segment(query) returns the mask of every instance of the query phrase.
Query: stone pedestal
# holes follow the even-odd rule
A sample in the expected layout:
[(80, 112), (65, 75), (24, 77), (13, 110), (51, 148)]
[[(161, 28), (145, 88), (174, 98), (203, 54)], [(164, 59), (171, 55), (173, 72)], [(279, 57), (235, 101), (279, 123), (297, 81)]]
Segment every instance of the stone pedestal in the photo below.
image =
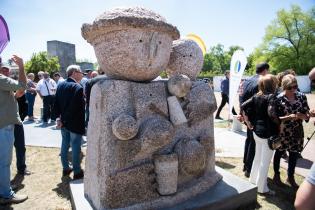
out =
[[(213, 209), (217, 210), (236, 209), (248, 209), (252, 205), (254, 210), (257, 199), (257, 187), (246, 181), (222, 169), (223, 168), (216, 167), (216, 169), (223, 177), (223, 179), (203, 193), (199, 194), (200, 195), (190, 197), (187, 201), (177, 204), (162, 208), (154, 208), (154, 209), (173, 210), (196, 209)], [(82, 180), (70, 182), (71, 198), (72, 208), (75, 210), (92, 210), (92, 207), (84, 195), (84, 188)], [(135, 206), (125, 208), (121, 209), (135, 209)], [(148, 209), (153, 209), (149, 207), (148, 208), (144, 208), (141, 210)]]

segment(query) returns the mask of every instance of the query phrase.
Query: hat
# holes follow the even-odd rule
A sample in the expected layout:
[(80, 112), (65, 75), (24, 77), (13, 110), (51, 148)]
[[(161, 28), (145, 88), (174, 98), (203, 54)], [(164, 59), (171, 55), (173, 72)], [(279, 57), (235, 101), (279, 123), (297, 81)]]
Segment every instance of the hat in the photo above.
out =
[(11, 68), (9, 65), (2, 63), (0, 64), (0, 68), (6, 68), (10, 70)]

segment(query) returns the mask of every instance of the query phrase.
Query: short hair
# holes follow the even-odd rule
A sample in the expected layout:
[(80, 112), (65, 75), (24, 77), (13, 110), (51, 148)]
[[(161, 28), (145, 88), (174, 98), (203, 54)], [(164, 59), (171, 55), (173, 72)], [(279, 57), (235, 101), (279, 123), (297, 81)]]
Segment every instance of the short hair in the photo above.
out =
[(258, 90), (259, 90), (257, 94), (259, 95), (263, 95), (272, 94), (276, 92), (278, 85), (278, 81), (277, 77), (271, 74), (267, 74), (263, 76), (260, 76), (258, 83)]
[(269, 70), (270, 67), (268, 63), (264, 62), (257, 64), (256, 67), (256, 73), (259, 74), (265, 70)]
[(54, 75), (52, 76), (56, 77), (56, 76), (60, 77), (60, 74), (58, 73), (54, 73)]
[(81, 71), (81, 69), (79, 65), (70, 65), (69, 67), (68, 65), (66, 72), (68, 77), (72, 76), (73, 72), (78, 71), (82, 72)]
[(35, 77), (34, 73), (28, 73), (27, 75), (28, 79), (29, 77), (33, 77), (34, 78)]
[(297, 84), (297, 81), (295, 76), (291, 74), (287, 74), (289, 75), (285, 75), (282, 80), (281, 85), (281, 86), (283, 90), (287, 90), (291, 85), (296, 84)]
[(229, 74), (231, 72), (228, 70), (226, 70), (224, 74), (225, 75)]
[(40, 71), (36, 74), (39, 75), (43, 75), (45, 73), (42, 71)]

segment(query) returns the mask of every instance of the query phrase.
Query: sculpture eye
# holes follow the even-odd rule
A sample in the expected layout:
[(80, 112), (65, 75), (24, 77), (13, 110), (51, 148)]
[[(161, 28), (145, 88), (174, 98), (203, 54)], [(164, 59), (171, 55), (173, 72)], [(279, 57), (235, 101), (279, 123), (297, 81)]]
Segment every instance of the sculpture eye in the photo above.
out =
[(185, 55), (182, 56), (185, 57)]
[(159, 45), (160, 44), (163, 42), (159, 41)]
[(141, 43), (144, 41), (141, 39), (138, 41)]
[(192, 57), (191, 53), (190, 56), (191, 57)]

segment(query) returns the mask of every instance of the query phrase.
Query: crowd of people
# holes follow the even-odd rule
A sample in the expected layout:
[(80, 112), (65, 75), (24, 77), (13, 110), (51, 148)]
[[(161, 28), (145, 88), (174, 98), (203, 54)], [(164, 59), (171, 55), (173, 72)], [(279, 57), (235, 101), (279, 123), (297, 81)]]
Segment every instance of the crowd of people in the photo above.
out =
[[(19, 69), (17, 80), (12, 79), (10, 73), (10, 67), (0, 62), (0, 137), (1, 141), (0, 148), (0, 204), (20, 203), (28, 199), (27, 195), (16, 194), (14, 191), (18, 186), (11, 185), (10, 178), (11, 177), (10, 168), (12, 157), (13, 146), (15, 146), (17, 174), (21, 176), (31, 175), (31, 171), (28, 170), (25, 159), (26, 155), (25, 138), (23, 124), (24, 119), (35, 123), (34, 108), (34, 104), (37, 93), (43, 101), (43, 112), (41, 118), (36, 123), (41, 123), (45, 127), (50, 120), (51, 126), (55, 124), (61, 131), (62, 140), (60, 157), (63, 169), (62, 176), (69, 176), (73, 171), (73, 180), (84, 178), (84, 172), (81, 168), (81, 152), (82, 136), (85, 134), (88, 120), (87, 112), (88, 106), (86, 103), (89, 99), (91, 88), (94, 82), (91, 82), (92, 78), (97, 77), (99, 72), (88, 69), (86, 72), (82, 72), (80, 66), (75, 65), (71, 65), (66, 69), (67, 80), (63, 79), (60, 73), (55, 73), (52, 80), (48, 72), (40, 71), (37, 75), (39, 80), (35, 84), (35, 76), (33, 73), (25, 74), (23, 60), (19, 57), (14, 55), (11, 60), (16, 63)], [(72, 167), (69, 167), (68, 152), (71, 145), (72, 151)], [(105, 78), (104, 76), (99, 78)]]
[[(17, 173), (22, 176), (31, 174), (25, 163), (25, 145), (24, 130), (22, 120), (34, 121), (34, 103), (37, 93), (43, 101), (43, 112), (41, 121), (44, 125), (56, 122), (56, 127), (60, 128), (62, 137), (61, 152), (62, 176), (69, 176), (73, 171), (73, 179), (80, 179), (84, 177), (84, 172), (82, 168), (80, 159), (82, 138), (86, 131), (89, 115), (89, 99), (92, 86), (99, 81), (107, 77), (98, 75), (96, 71), (88, 70), (84, 73), (78, 65), (70, 65), (66, 71), (67, 79), (63, 79), (59, 73), (55, 73), (52, 80), (47, 72), (38, 72), (39, 83), (35, 83), (35, 76), (32, 72), (26, 76), (22, 59), (16, 55), (11, 58), (19, 67), (18, 80), (10, 79), (10, 67), (1, 64), (0, 73), (0, 112), (1, 116), (0, 123), (0, 138), (2, 142), (0, 146), (0, 204), (24, 202), (28, 196), (15, 194), (10, 183), (10, 168), (13, 146), (15, 146), (17, 163)], [(245, 122), (247, 126), (247, 136), (244, 149), (243, 168), (245, 175), (251, 183), (257, 185), (258, 193), (271, 195), (275, 195), (274, 191), (270, 190), (267, 184), (268, 171), (270, 162), (273, 156), (274, 175), (273, 180), (275, 184), (280, 185), (284, 184), (280, 178), (280, 158), (288, 152), (288, 159), (287, 182), (293, 189), (298, 190), (295, 206), (299, 209), (312, 209), (315, 205), (311, 195), (315, 192), (315, 166), (313, 165), (310, 175), (299, 188), (294, 177), (296, 164), (303, 147), (304, 135), (302, 122), (306, 121), (315, 116), (315, 110), (310, 110), (306, 96), (299, 90), (297, 81), (293, 70), (286, 70), (276, 76), (269, 74), (269, 65), (265, 63), (257, 64), (255, 75), (243, 83), (240, 98), (240, 120)], [(229, 72), (225, 72), (226, 78), (221, 87), (222, 91), (222, 102), (215, 118), (220, 119), (220, 111), (228, 100)], [(277, 136), (279, 140), (279, 145), (276, 149), (270, 147), (267, 140), (273, 136)], [(72, 168), (69, 164), (68, 153), (70, 146), (72, 150)], [(315, 68), (310, 73), (310, 80), (315, 79)]]
[[(245, 143), (243, 160), (244, 164), (243, 170), (246, 177), (249, 177), (249, 181), (257, 186), (258, 193), (268, 195), (275, 195), (275, 192), (269, 189), (267, 185), (267, 179), (270, 162), (273, 156), (273, 165), (274, 173), (273, 182), (280, 186), (284, 184), (280, 177), (280, 160), (288, 151), (288, 165), (286, 182), (296, 191), (299, 187), (295, 180), (295, 168), (299, 157), (304, 147), (304, 140), (303, 121), (308, 122), (310, 118), (315, 116), (315, 110), (310, 110), (306, 96), (299, 90), (295, 72), (291, 69), (283, 71), (276, 76), (269, 74), (269, 67), (268, 63), (261, 63), (256, 66), (256, 75), (244, 81), (240, 97), (240, 111), (239, 120), (246, 123), (247, 129), (247, 137)], [(311, 195), (315, 192), (314, 178), (315, 174), (313, 165), (309, 176), (298, 191), (295, 204), (297, 209), (315, 209), (315, 202)], [(279, 142), (276, 147), (270, 146), (270, 139), (275, 139)], [(308, 74), (311, 80), (315, 80), (315, 68)]]

